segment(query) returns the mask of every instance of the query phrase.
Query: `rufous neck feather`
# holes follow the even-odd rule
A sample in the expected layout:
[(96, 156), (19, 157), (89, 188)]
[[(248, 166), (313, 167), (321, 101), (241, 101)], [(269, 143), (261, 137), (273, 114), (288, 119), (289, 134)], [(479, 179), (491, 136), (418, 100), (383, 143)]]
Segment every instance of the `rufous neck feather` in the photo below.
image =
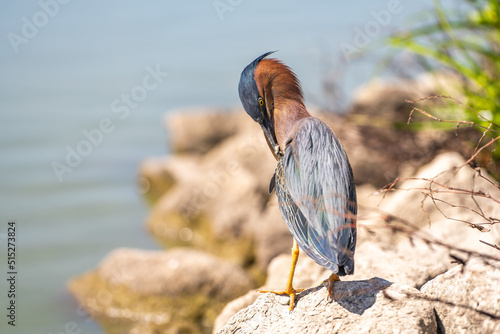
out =
[(311, 116), (307, 111), (304, 104), (302, 91), (298, 79), (288, 66), (275, 59), (265, 59), (260, 62), (255, 71), (255, 78), (259, 92), (265, 99), (266, 105), (274, 122), (274, 127), (277, 141), (283, 151), (286, 142), (292, 134), (293, 127), (300, 119)]

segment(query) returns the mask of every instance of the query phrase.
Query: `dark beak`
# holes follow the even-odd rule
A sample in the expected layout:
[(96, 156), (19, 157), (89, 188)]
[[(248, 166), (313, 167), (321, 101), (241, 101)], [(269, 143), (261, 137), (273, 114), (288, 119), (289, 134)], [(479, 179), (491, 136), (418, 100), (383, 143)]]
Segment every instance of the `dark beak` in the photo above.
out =
[(278, 160), (281, 158), (282, 154), (275, 135), (274, 127), (271, 120), (265, 118), (260, 125), (261, 125), (263, 131), (265, 135), (266, 139), (267, 142), (276, 159)]

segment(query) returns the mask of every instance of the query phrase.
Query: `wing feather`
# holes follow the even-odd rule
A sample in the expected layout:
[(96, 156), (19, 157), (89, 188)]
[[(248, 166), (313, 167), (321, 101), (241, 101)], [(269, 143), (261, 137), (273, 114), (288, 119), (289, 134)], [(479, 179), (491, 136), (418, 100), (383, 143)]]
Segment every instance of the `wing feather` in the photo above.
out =
[(353, 272), (354, 266), (354, 252), (356, 241), (356, 220), (355, 216), (357, 212), (356, 197), (352, 171), (346, 154), (341, 144), (328, 126), (318, 119), (310, 117), (302, 120), (296, 125), (294, 134), (290, 143), (285, 149), (284, 156), (278, 163), (276, 171), (276, 187), (282, 215), (294, 237), (303, 251), (319, 264), (339, 274), (349, 274)]

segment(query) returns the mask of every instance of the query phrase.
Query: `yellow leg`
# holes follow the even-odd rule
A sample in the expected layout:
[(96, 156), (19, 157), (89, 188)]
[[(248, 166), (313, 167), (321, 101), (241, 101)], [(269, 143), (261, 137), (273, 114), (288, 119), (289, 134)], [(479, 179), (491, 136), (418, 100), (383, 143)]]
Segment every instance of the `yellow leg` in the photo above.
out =
[(333, 288), (334, 282), (339, 281), (340, 281), (340, 277), (334, 273), (332, 273), (330, 277), (326, 280), (322, 282), (328, 282), (328, 297), (332, 297), (331, 296), (333, 293)]
[(265, 293), (283, 294), (290, 295), (290, 304), (289, 309), (291, 312), (294, 308), (296, 295), (305, 289), (294, 289), (292, 285), (293, 285), (293, 279), (295, 270), (299, 255), (299, 248), (297, 243), (294, 238), (293, 242), (292, 253), (292, 263), (290, 272), (287, 284), (285, 290), (281, 291), (258, 290), (260, 291), (258, 292)]

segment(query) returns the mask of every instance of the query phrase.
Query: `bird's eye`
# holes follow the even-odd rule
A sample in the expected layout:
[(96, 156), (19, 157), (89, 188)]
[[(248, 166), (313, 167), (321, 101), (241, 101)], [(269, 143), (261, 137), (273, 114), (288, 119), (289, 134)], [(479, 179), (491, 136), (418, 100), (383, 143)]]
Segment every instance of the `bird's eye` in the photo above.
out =
[(259, 97), (259, 105), (262, 106), (263, 106), (264, 102), (262, 98)]

